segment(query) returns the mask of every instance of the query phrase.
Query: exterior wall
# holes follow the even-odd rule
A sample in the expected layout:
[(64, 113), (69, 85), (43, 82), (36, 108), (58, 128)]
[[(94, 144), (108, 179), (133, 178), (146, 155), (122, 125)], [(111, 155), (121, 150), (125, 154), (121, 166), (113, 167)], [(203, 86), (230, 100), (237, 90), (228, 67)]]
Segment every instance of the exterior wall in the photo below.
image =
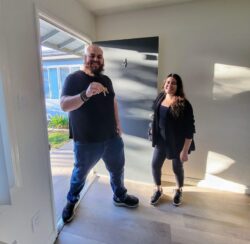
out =
[(77, 59), (51, 60), (43, 61), (42, 64), (43, 68), (43, 72), (44, 90), (46, 99), (59, 99), (62, 89), (65, 80), (68, 75), (69, 74), (77, 70), (79, 70), (83, 63), (81, 58)]
[[(250, 137), (249, 133), (250, 129), (249, 97), (250, 67), (249, 59), (250, 41), (250, 30), (248, 26), (250, 19), (249, 11), (250, 7), (250, 2), (245, 0), (235, 1), (231, 0), (225, 1), (200, 1), (158, 8), (104, 16), (97, 18), (97, 41), (111, 40), (155, 36), (159, 36), (160, 43), (159, 50), (159, 72), (158, 83), (160, 89), (163, 78), (172, 71), (179, 74), (183, 77), (185, 91), (194, 108), (197, 132), (195, 138), (197, 149), (190, 157), (189, 162), (185, 164), (186, 176), (189, 180), (204, 185), (231, 191), (243, 192), (248, 191), (250, 184), (249, 145)], [(164, 167), (164, 179), (171, 179), (171, 167), (169, 163)], [(147, 159), (149, 164), (151, 159)]]
[(5, 118), (7, 122), (9, 130), (2, 134), (3, 143), (7, 142), (6, 136), (10, 136), (10, 140), (11, 160), (5, 163), (9, 164), (13, 163), (15, 177), (15, 186), (11, 188), (11, 205), (0, 205), (0, 242), (13, 243), (38, 244), (53, 243), (56, 236), (56, 226), (54, 213), (50, 166), (46, 122), (46, 116), (43, 89), (42, 74), (40, 70), (40, 63), (36, 12), (39, 8), (48, 16), (70, 29), (71, 28), (82, 36), (86, 35), (88, 39), (95, 38), (95, 21), (93, 16), (82, 8), (77, 1), (73, 0), (49, 1), (50, 0), (24, 0), (20, 1), (12, 0), (0, 0), (0, 55), (1, 59), (0, 66), (0, 81), (4, 91), (7, 117)]
[(42, 64), (43, 68), (43, 79), (44, 93), (46, 101), (46, 106), (47, 120), (49, 120), (52, 116), (57, 115), (67, 116), (67, 113), (62, 111), (60, 107), (60, 97), (65, 79), (71, 73), (79, 70), (83, 63), (82, 58), (76, 58), (72, 59), (61, 59), (47, 60), (43, 60)]

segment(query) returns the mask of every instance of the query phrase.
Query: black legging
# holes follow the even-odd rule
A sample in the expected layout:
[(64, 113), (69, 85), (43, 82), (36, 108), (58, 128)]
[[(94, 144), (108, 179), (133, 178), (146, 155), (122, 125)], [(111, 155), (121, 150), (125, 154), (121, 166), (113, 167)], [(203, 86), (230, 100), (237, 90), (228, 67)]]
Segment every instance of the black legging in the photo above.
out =
[[(152, 162), (152, 170), (154, 181), (156, 185), (161, 185), (161, 170), (164, 162), (166, 158), (167, 153), (167, 149), (165, 145), (157, 145), (154, 150)], [(183, 164), (180, 160), (179, 157), (177, 158), (172, 159), (172, 165), (173, 171), (175, 175), (177, 186), (179, 188), (183, 187), (184, 181), (184, 173)]]

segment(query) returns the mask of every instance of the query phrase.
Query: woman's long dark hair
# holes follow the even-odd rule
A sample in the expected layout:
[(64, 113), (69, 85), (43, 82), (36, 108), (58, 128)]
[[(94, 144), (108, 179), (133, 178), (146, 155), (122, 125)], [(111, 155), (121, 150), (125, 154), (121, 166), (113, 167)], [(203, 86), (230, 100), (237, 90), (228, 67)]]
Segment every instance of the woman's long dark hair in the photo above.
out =
[[(181, 77), (177, 74), (173, 73), (170, 73), (167, 77), (167, 78), (172, 77), (176, 80), (177, 88), (175, 95), (175, 97), (174, 102), (170, 105), (172, 115), (176, 118), (180, 117), (182, 114), (184, 110), (185, 102), (186, 99), (184, 91), (183, 84)], [(165, 86), (165, 83), (164, 84)]]

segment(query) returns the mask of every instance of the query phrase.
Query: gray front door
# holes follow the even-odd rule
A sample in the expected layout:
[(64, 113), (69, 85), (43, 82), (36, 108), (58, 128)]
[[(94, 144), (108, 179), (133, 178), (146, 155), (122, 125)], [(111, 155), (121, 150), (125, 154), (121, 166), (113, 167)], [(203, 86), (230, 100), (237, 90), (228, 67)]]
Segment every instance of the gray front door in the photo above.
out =
[[(98, 42), (95, 43), (103, 48), (105, 61), (105, 69), (104, 74), (108, 75), (112, 81), (118, 103), (119, 115), (123, 132), (122, 136), (125, 144), (125, 156), (126, 160), (125, 167), (125, 178), (131, 180), (152, 183), (151, 168), (151, 162), (153, 149), (150, 142), (147, 138), (148, 125), (150, 121), (150, 117), (152, 104), (157, 94), (158, 55), (158, 37), (151, 37), (149, 38), (143, 38)], [(95, 169), (98, 174), (108, 174), (103, 163), (98, 163)]]

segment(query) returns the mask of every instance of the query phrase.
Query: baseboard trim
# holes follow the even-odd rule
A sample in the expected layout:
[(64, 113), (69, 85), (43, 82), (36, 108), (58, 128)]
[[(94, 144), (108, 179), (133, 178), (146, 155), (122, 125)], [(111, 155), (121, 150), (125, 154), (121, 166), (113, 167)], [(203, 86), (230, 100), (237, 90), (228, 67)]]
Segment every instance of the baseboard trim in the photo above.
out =
[[(229, 181), (227, 181), (221, 178), (211, 175), (206, 175), (205, 179), (199, 179), (188, 177), (185, 178), (185, 185), (188, 185), (200, 187), (212, 189), (224, 191), (238, 193), (243, 194), (250, 195), (250, 186), (247, 186)], [(162, 181), (168, 182), (175, 183), (175, 177), (172, 175), (165, 174), (163, 175), (162, 176)]]
[[(185, 183), (186, 185), (197, 186), (200, 181), (199, 179), (188, 177), (185, 178)], [(174, 183), (176, 182), (175, 177), (176, 176), (165, 174), (163, 174), (162, 177), (162, 181), (165, 182), (169, 182)]]
[(54, 244), (56, 240), (58, 235), (57, 231), (53, 231), (50, 236), (48, 243), (50, 244)]

